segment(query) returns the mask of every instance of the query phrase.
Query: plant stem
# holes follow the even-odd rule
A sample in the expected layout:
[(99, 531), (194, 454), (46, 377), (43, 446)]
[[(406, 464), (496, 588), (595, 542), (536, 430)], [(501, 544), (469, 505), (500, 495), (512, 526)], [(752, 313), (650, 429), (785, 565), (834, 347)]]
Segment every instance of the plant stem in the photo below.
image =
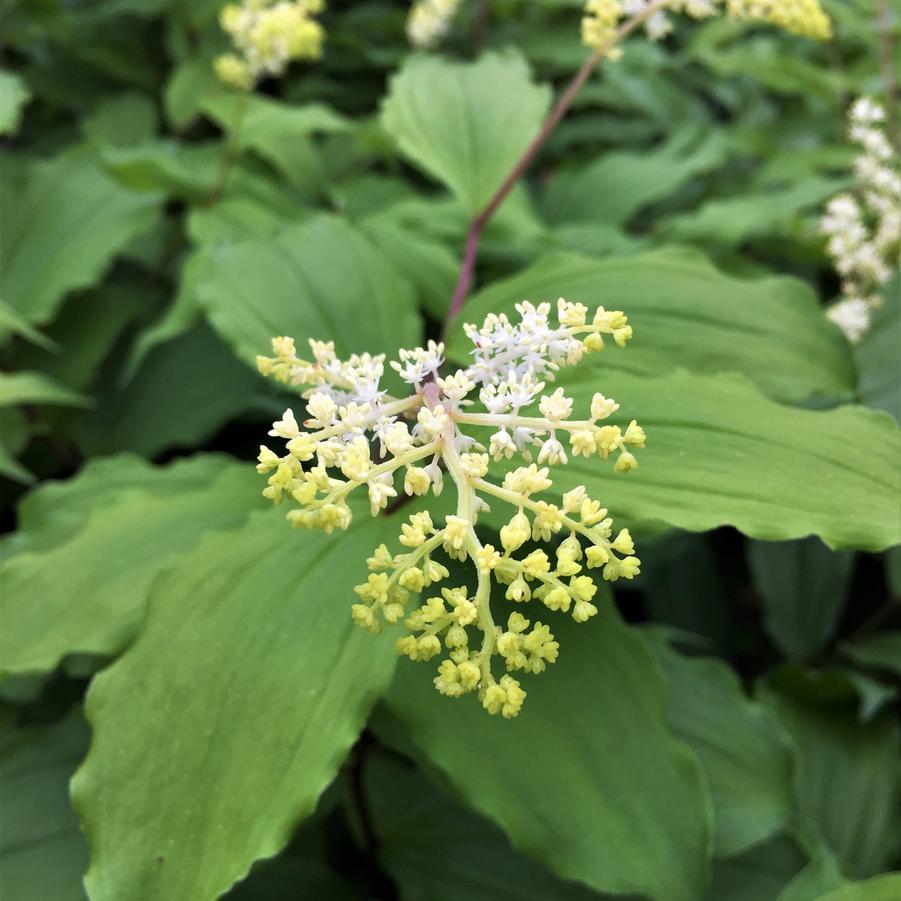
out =
[(230, 130), (226, 146), (217, 176), (205, 203), (207, 207), (215, 205), (220, 199), (227, 185), (228, 177), (238, 157), (240, 149), (240, 138), (248, 103), (249, 92), (242, 92), (237, 102), (235, 119)]
[(445, 335), (451, 322), (459, 313), (469, 293), (482, 231), (513, 188), (532, 163), (535, 157), (568, 111), (577, 95), (601, 60), (621, 41), (639, 27), (667, 1), (658, 0), (646, 9), (623, 24), (605, 46), (592, 52), (583, 63), (553, 108), (539, 131), (490, 200), (471, 222), (466, 241), (464, 255), (452, 301), (445, 320)]

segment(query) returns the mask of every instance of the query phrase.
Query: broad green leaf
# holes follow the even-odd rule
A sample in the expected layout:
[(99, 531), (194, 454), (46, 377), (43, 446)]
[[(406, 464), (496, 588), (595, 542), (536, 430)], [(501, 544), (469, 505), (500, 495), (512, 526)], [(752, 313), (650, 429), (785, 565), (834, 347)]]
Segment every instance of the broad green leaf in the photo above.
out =
[(0, 575), (4, 588), (0, 602), (0, 616), (4, 625), (0, 635), (0, 677), (50, 672), (67, 656), (80, 653), (106, 658), (119, 652), (131, 641), (143, 620), (148, 590), (155, 577), (208, 530), (227, 528), (245, 520), (255, 501), (253, 467), (235, 462), (222, 470), (219, 476), (207, 483), (171, 496), (138, 489), (120, 491), (92, 509), (81, 527), (68, 538), (45, 549), (26, 548), (0, 563)]
[(4, 197), (0, 247), (0, 296), (31, 323), (42, 324), (52, 319), (64, 296), (71, 291), (89, 286), (100, 278), (113, 259), (134, 237), (150, 228), (156, 219), (161, 199), (153, 194), (137, 194), (124, 189), (101, 171), (86, 148), (75, 148), (49, 162), (35, 163), (29, 167), (24, 185)]
[(190, 145), (169, 139), (147, 141), (136, 145), (103, 147), (101, 157), (104, 168), (119, 183), (139, 196), (146, 192), (160, 192), (195, 203), (205, 202), (213, 192), (222, 163), (223, 151), (216, 143)]
[(896, 719), (887, 712), (866, 723), (860, 722), (855, 710), (839, 703), (824, 703), (802, 697), (797, 690), (778, 689), (779, 674), (764, 686), (762, 700), (773, 712), (793, 743), (794, 783), (801, 830), (808, 840), (824, 843), (836, 856), (845, 874), (862, 878), (882, 872), (895, 859), (901, 847), (901, 771), (898, 766), (899, 728)]
[(550, 182), (543, 198), (543, 208), (553, 223), (585, 221), (623, 226), (643, 208), (667, 198), (694, 177), (719, 166), (724, 162), (729, 149), (725, 133), (689, 126), (679, 131), (666, 144), (639, 154), (632, 150), (606, 154), (580, 170), (564, 170)]
[(772, 543), (752, 542), (747, 545), (748, 561), (762, 601), (766, 629), (779, 647), (791, 659), (805, 659), (815, 656), (826, 647), (834, 635), (847, 599), (854, 563), (854, 555), (848, 552), (832, 551), (814, 537), (792, 542)]
[(590, 901), (600, 896), (585, 886), (557, 878), (539, 863), (515, 851), (502, 831), (493, 824), (463, 807), (433, 785), (413, 767), (382, 754), (365, 759), (367, 801), (370, 805), (379, 858), (398, 884), (404, 901), (508, 901), (531, 898), (559, 901)]
[(714, 246), (719, 245), (737, 246), (750, 239), (794, 235), (803, 230), (802, 225), (805, 213), (820, 209), (828, 199), (847, 187), (847, 179), (829, 178), (814, 176), (778, 189), (763, 190), (731, 196), (726, 199), (710, 199), (693, 212), (672, 216), (662, 224), (661, 231), (669, 240), (699, 242)]
[(149, 95), (135, 92), (125, 92), (114, 96), (98, 105), (92, 113), (81, 120), (82, 131), (91, 144), (101, 150), (111, 147), (126, 147), (142, 144), (152, 140), (156, 133), (159, 125), (154, 101)]
[(286, 843), (294, 826), (312, 812), (393, 671), (395, 656), (389, 637), (373, 638), (353, 625), (349, 612), (360, 564), (385, 535), (386, 525), (360, 511), (352, 528), (340, 536), (292, 532), (282, 516), (270, 510), (252, 515), (242, 527), (207, 537), (154, 586), (148, 621), (137, 642), (123, 658), (93, 682), (87, 712), (95, 733), (90, 754), (73, 782), (73, 795), (93, 852), (87, 883), (93, 901), (159, 901), (177, 898), (212, 901), (248, 871), (254, 860), (275, 855)]
[(550, 624), (561, 645), (560, 659), (546, 673), (523, 681), (528, 694), (522, 713), (510, 722), (488, 716), (473, 696), (454, 700), (439, 696), (432, 685), (433, 666), (402, 663), (386, 700), (391, 713), (403, 723), (413, 742), (448, 779), (467, 802), (504, 828), (515, 847), (547, 864), (565, 878), (578, 879), (601, 891), (640, 893), (661, 901), (694, 901), (702, 895), (706, 877), (709, 834), (709, 803), (696, 759), (666, 731), (663, 688), (655, 666), (641, 638), (624, 625), (610, 602), (605, 602), (599, 615), (582, 627), (561, 616)]
[(483, 208), (538, 132), (550, 103), (550, 90), (533, 83), (528, 64), (522, 56), (512, 51), (486, 53), (475, 63), (458, 63), (427, 55), (412, 56), (392, 78), (382, 112), (382, 125), (412, 162), (443, 183), (455, 194), (471, 215)]
[(182, 335), (152, 349), (126, 386), (120, 386), (110, 379), (97, 389), (97, 409), (91, 416), (83, 418), (76, 429), (79, 444), (86, 454), (133, 451), (152, 458), (167, 448), (196, 446), (211, 436), (230, 420), (248, 409), (262, 385), (260, 377), (247, 369), (208, 326), (203, 323)]
[(11, 901), (84, 901), (86, 897), (82, 884), (82, 876), (88, 865), (88, 850), (69, 800), (68, 780), (87, 749), (88, 730), (79, 713), (73, 713), (56, 725), (17, 727), (5, 724), (0, 732), (0, 794), (3, 800), (3, 814), (0, 818), (0, 894)]
[[(640, 470), (624, 476), (613, 472), (611, 463), (582, 457), (574, 459), (555, 477), (555, 490), (561, 492), (582, 483), (616, 515), (651, 526), (664, 524), (697, 532), (729, 524), (755, 539), (782, 540), (816, 534), (832, 546), (880, 550), (901, 541), (901, 523), (897, 514), (897, 499), (901, 484), (897, 463), (901, 450), (901, 429), (885, 415), (850, 405), (827, 411), (799, 410), (773, 403), (758, 392), (748, 381), (735, 375), (699, 376), (679, 371), (662, 378), (645, 378), (610, 372), (598, 381), (589, 372), (580, 378), (578, 368), (562, 373), (559, 383), (575, 401), (574, 410), (589, 410), (592, 394), (599, 390), (619, 401), (622, 408), (612, 420), (625, 424), (634, 416), (647, 431), (648, 446), (639, 452)], [(853, 444), (842, 444), (835, 436), (855, 436)]]
[(44, 481), (20, 501), (17, 513), (18, 529), (15, 534), (20, 548), (26, 544), (30, 550), (47, 550), (76, 535), (92, 512), (110, 503), (117, 495), (130, 490), (144, 491), (158, 498), (176, 497), (194, 490), (205, 489), (217, 480), (225, 479), (227, 473), (234, 470), (236, 463), (229, 457), (207, 454), (178, 460), (165, 466), (154, 466), (134, 455), (124, 454), (110, 457), (99, 457), (87, 462), (75, 477), (64, 481)]
[(8, 71), (0, 70), (0, 135), (13, 135), (18, 131), (21, 121), (23, 108), (31, 98), (31, 92), (19, 75)]
[(360, 222), (360, 228), (385, 255), (399, 273), (408, 278), (416, 288), (422, 306), (438, 321), (442, 321), (450, 305), (459, 271), (459, 261), (445, 244), (411, 230), (405, 230), (384, 217), (375, 216)]
[(210, 276), (200, 287), (200, 299), (213, 325), (243, 360), (255, 366), (256, 355), (269, 353), (271, 337), (282, 335), (295, 337), (300, 355), (306, 352), (307, 339), (334, 340), (338, 353), (395, 351), (398, 346), (414, 346), (419, 342), (420, 326), (412, 289), (364, 236), (340, 219), (322, 217), (304, 225), (287, 227), (272, 239), (225, 244), (209, 249)]
[(882, 875), (860, 882), (847, 885), (820, 896), (816, 901), (896, 901), (901, 895), (901, 872), (895, 872)]
[(736, 675), (728, 665), (714, 658), (689, 658), (674, 651), (662, 637), (646, 632), (650, 648), (662, 670), (667, 689), (667, 718), (672, 732), (697, 753), (710, 788), (714, 811), (714, 846), (717, 856), (731, 856), (781, 831), (791, 820), (790, 759), (788, 748), (780, 738), (772, 719), (755, 703), (747, 698)]
[(901, 276), (896, 276), (883, 290), (884, 304), (873, 312), (871, 329), (853, 350), (855, 360), (859, 374), (859, 385), (861, 397), (865, 404), (888, 412), (901, 422), (901, 366), (898, 359), (898, 349), (901, 344)]
[[(828, 411), (795, 410), (766, 400), (745, 380), (735, 376), (701, 377), (678, 371), (660, 380), (610, 373), (601, 383), (579, 379), (578, 370), (565, 372), (558, 382), (574, 400), (576, 410), (588, 410), (593, 392), (599, 389), (623, 402), (623, 409), (611, 420), (624, 424), (634, 415), (648, 431), (648, 447), (640, 453), (641, 469), (625, 476), (614, 473), (609, 462), (576, 457), (555, 477), (555, 490), (561, 492), (582, 483), (617, 516), (650, 531), (668, 525), (696, 532), (731, 524), (752, 537), (779, 540), (815, 533), (834, 546), (879, 550), (901, 541), (901, 524), (897, 516), (898, 471), (896, 461), (901, 450), (901, 430), (885, 415), (851, 406)], [(854, 448), (823, 453), (822, 447), (833, 447), (836, 433), (863, 436), (870, 453), (862, 461)]]
[(42, 372), (26, 372), (0, 373), (0, 407), (24, 404), (70, 406), (90, 406), (90, 400), (57, 383)]
[(875, 634), (846, 641), (840, 645), (840, 651), (846, 656), (864, 667), (888, 671), (901, 677), (901, 630), (879, 632)]
[[(676, 248), (666, 248), (623, 258), (602, 260), (562, 253), (547, 256), (514, 277), (495, 283), (468, 302), (462, 320), (480, 322), (489, 312), (514, 314), (514, 305), (523, 300), (556, 302), (558, 297), (581, 302), (593, 309), (599, 305), (625, 311), (636, 334), (623, 354), (613, 347), (584, 359), (577, 370), (587, 379), (613, 367), (621, 371), (659, 375), (679, 366), (701, 373), (740, 371), (754, 381), (764, 392), (777, 399), (796, 402), (816, 393), (849, 397), (854, 387), (853, 367), (846, 342), (834, 327), (826, 321), (812, 291), (801, 282), (788, 278), (738, 279), (719, 272), (703, 256)], [(450, 336), (449, 355), (462, 361), (472, 348), (459, 321)]]
[(315, 134), (344, 133), (352, 131), (352, 122), (321, 103), (297, 107), (258, 95), (244, 95), (234, 92), (213, 94), (204, 99), (201, 108), (229, 133), (238, 150), (253, 150), (277, 169), (281, 175), (298, 188), (315, 193), (322, 193), (324, 174), (322, 159), (312, 140)]

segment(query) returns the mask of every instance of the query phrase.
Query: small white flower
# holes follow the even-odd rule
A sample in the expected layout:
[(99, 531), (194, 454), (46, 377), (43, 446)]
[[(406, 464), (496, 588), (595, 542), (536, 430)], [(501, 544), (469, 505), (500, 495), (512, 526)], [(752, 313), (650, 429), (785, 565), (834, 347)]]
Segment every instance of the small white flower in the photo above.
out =
[(297, 437), (300, 433), (299, 427), (292, 409), (288, 408), (284, 413), (282, 419), (273, 423), (273, 427), (268, 433), (270, 436), (283, 438), (289, 440)]

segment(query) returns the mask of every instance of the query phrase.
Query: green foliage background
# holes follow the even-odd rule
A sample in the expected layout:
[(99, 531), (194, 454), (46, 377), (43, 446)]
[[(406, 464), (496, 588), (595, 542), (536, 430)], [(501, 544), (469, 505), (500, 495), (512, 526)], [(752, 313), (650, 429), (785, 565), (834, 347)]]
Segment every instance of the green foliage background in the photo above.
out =
[[(897, 901), (901, 888), (900, 824), (901, 552), (901, 288), (894, 281), (870, 337), (853, 349), (821, 311), (838, 289), (815, 226), (823, 202), (850, 183), (844, 112), (852, 97), (882, 92), (874, 1), (827, 0), (837, 39), (825, 46), (722, 20), (684, 26), (663, 46), (637, 40), (592, 79), (529, 173), (487, 227), (466, 320), (559, 296), (626, 310), (637, 334), (627, 353), (608, 349), (563, 380), (580, 404), (602, 389), (650, 436), (638, 473), (619, 477), (581, 460), (561, 471), (559, 490), (584, 482), (637, 537), (644, 571), (586, 626), (558, 623), (564, 655), (542, 678), (529, 681), (525, 712), (509, 723), (433, 692), (427, 667), (396, 663), (391, 635), (375, 639), (352, 627), (348, 608), (367, 553), (400, 525), (360, 514), (343, 536), (297, 534), (261, 500), (252, 461), (264, 432), (289, 401), (252, 368), (273, 334), (334, 339), (339, 352), (392, 352), (438, 334), (453, 291), (467, 227), (538, 129), (554, 94), (582, 61), (577, 2), (503, 0), (467, 4), (442, 54), (411, 54), (404, 39), (405, 2), (331, 3), (325, 57), (242, 101), (214, 83), (210, 61), (224, 47), (215, 0), (1, 2), (0, 135), (0, 490), (6, 530), (0, 542), (0, 896), (11, 901), (177, 901), (390, 898), (436, 901), (646, 897), (666, 901)], [(465, 358), (460, 324), (450, 330), (449, 357)]]

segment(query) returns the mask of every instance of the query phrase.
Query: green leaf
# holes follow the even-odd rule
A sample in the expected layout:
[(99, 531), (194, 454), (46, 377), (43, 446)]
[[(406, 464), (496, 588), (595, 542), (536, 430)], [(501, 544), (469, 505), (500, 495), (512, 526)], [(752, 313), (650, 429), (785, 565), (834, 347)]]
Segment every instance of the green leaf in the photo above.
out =
[(0, 245), (0, 296), (30, 323), (42, 324), (52, 319), (63, 298), (71, 291), (89, 286), (100, 278), (115, 256), (137, 236), (152, 227), (161, 204), (158, 196), (128, 192), (100, 170), (86, 149), (76, 148), (50, 161), (30, 165), (23, 187), (5, 192), (2, 222), (3, 241)]
[(710, 890), (706, 901), (772, 901), (797, 873), (801, 872), (805, 861), (803, 853), (791, 839), (784, 835), (780, 835), (748, 850), (742, 854), (723, 860), (714, 860)]
[(486, 53), (476, 63), (455, 63), (434, 56), (418, 55), (411, 57), (392, 78), (382, 113), (382, 125), (412, 162), (450, 188), (471, 214), (479, 212), (494, 194), (540, 128), (551, 101), (549, 88), (533, 84), (527, 61), (515, 51)]
[(792, 542), (774, 543), (752, 542), (747, 545), (748, 561), (762, 601), (766, 629), (780, 648), (790, 659), (801, 660), (816, 656), (828, 645), (835, 633), (847, 599), (854, 565), (854, 554), (832, 551), (814, 537)]
[[(246, 518), (255, 500), (253, 467), (235, 463), (225, 466), (214, 457), (209, 464), (217, 477), (173, 495), (137, 489), (122, 490), (94, 507), (71, 537), (49, 547), (26, 548), (0, 563), (0, 578), (4, 586), (0, 606), (4, 627), (0, 633), (0, 677), (49, 672), (65, 657), (77, 653), (109, 658), (129, 644), (143, 620), (148, 590), (155, 577), (207, 531), (239, 524)], [(72, 528), (71, 520), (63, 530)]]
[(663, 688), (655, 666), (641, 638), (623, 624), (608, 601), (588, 625), (579, 626), (561, 617), (551, 623), (561, 645), (561, 659), (547, 672), (526, 682), (528, 696), (521, 714), (507, 722), (488, 716), (472, 697), (453, 700), (437, 696), (428, 666), (402, 663), (386, 700), (391, 713), (402, 722), (413, 741), (473, 807), (503, 827), (517, 848), (547, 864), (564, 877), (578, 879), (601, 891), (639, 893), (668, 901), (695, 901), (703, 892), (707, 870), (709, 804), (696, 760), (666, 730)]
[(846, 656), (862, 666), (875, 669), (888, 671), (901, 677), (901, 630), (882, 632), (868, 636), (854, 639), (842, 643), (839, 649)]
[[(730, 524), (751, 537), (781, 541), (814, 533), (832, 546), (880, 550), (901, 541), (901, 527), (896, 504), (901, 478), (896, 462), (901, 454), (901, 429), (885, 415), (851, 405), (827, 411), (798, 410), (769, 401), (739, 375), (699, 376), (677, 371), (663, 378), (644, 378), (610, 372), (599, 383), (589, 371), (580, 377), (578, 369), (563, 372), (558, 382), (575, 401), (574, 410), (588, 410), (595, 390), (617, 399), (623, 407), (610, 421), (625, 424), (634, 416), (647, 431), (648, 447), (640, 452), (640, 470), (625, 476), (613, 472), (611, 463), (582, 457), (571, 460), (554, 481), (558, 493), (582, 483), (616, 515), (649, 527), (663, 524), (697, 532)], [(855, 435), (854, 444), (835, 442), (838, 435)], [(869, 448), (863, 457), (857, 448)]]
[[(610, 350), (585, 358), (577, 369), (587, 379), (613, 367), (635, 373), (661, 375), (678, 366), (700, 373), (739, 371), (751, 379), (765, 392), (778, 400), (797, 401), (814, 394), (850, 397), (854, 384), (853, 368), (846, 341), (824, 317), (813, 292), (803, 283), (789, 278), (739, 279), (720, 273), (701, 254), (676, 248), (664, 248), (633, 256), (603, 260), (562, 253), (547, 256), (516, 276), (493, 284), (468, 302), (463, 319), (480, 323), (489, 312), (515, 314), (514, 305), (522, 300), (557, 302), (557, 297), (624, 310), (636, 332), (625, 353)], [(472, 348), (459, 321), (451, 334), (448, 352), (453, 359), (464, 360)]]
[(20, 337), (36, 346), (49, 351), (58, 349), (56, 343), (39, 331), (31, 326), (28, 322), (17, 310), (0, 300), (0, 339), (4, 331)]
[(348, 133), (353, 130), (351, 122), (325, 105), (316, 103), (298, 107), (258, 95), (244, 95), (234, 92), (225, 92), (206, 97), (200, 107), (225, 130), (230, 132), (238, 150), (252, 150), (268, 161), (287, 180), (299, 188), (314, 193), (322, 193), (324, 172), (320, 155), (312, 141), (314, 134)]
[(896, 719), (887, 712), (866, 723), (860, 722), (855, 709), (839, 703), (820, 703), (804, 699), (796, 687), (778, 686), (789, 681), (778, 674), (764, 686), (762, 700), (774, 713), (793, 743), (794, 781), (801, 829), (808, 840), (823, 843), (834, 852), (844, 872), (857, 877), (867, 877), (883, 871), (895, 858), (901, 848), (901, 771), (898, 766), (899, 728)]
[(847, 882), (843, 875), (833, 854), (825, 848), (819, 848), (811, 860), (785, 887), (779, 894), (776, 901), (814, 901), (827, 892), (842, 886)]
[(21, 121), (23, 108), (28, 103), (32, 96), (30, 91), (20, 76), (12, 72), (0, 70), (0, 135), (14, 135), (18, 131)]
[(901, 368), (898, 364), (898, 348), (901, 344), (901, 276), (896, 276), (885, 288), (882, 293), (884, 304), (873, 312), (871, 329), (853, 349), (854, 357), (859, 374), (859, 386), (862, 400), (866, 405), (889, 412), (901, 423)]
[(724, 132), (687, 125), (665, 144), (638, 155), (632, 150), (605, 154), (581, 170), (563, 171), (550, 182), (543, 198), (543, 208), (552, 222), (586, 221), (623, 226), (643, 208), (666, 199), (694, 177), (722, 165), (730, 149)]
[(118, 340), (131, 324), (159, 304), (166, 296), (157, 286), (138, 284), (117, 278), (69, 299), (47, 330), (47, 335), (61, 351), (51, 356), (36, 348), (20, 348), (13, 359), (17, 369), (38, 369), (72, 390), (83, 391), (89, 389), (102, 364), (110, 355)]
[(777, 833), (788, 825), (791, 817), (790, 760), (788, 749), (779, 736), (772, 720), (760, 706), (747, 698), (736, 675), (728, 665), (714, 658), (689, 658), (674, 651), (662, 636), (646, 632), (650, 648), (662, 670), (667, 688), (667, 717), (672, 733), (697, 753), (711, 790), (714, 810), (714, 845), (717, 856), (731, 856)]
[(413, 767), (382, 754), (365, 759), (366, 799), (371, 806), (379, 858), (400, 887), (402, 897), (408, 901), (506, 901), (513, 899), (539, 898), (557, 901), (591, 901), (599, 896), (579, 883), (562, 881), (540, 864), (515, 851), (502, 831), (485, 819), (474, 814), (435, 787)]
[(285, 228), (273, 239), (225, 244), (208, 249), (209, 277), (200, 287), (200, 299), (213, 325), (241, 358), (255, 366), (256, 355), (269, 353), (271, 337), (282, 335), (294, 336), (301, 355), (306, 352), (307, 339), (334, 340), (338, 353), (395, 351), (397, 347), (415, 346), (421, 333), (412, 288), (385, 260), (383, 255), (362, 235), (340, 219), (322, 217), (307, 224)]
[(182, 335), (151, 349), (132, 379), (122, 388), (115, 379), (108, 379), (97, 389), (97, 415), (83, 419), (76, 428), (79, 444), (86, 454), (133, 451), (152, 458), (167, 448), (180, 447), (192, 448), (202, 443), (230, 420), (249, 408), (262, 385), (260, 377), (247, 369), (208, 326), (201, 324)]
[(706, 639), (709, 647), (715, 647), (722, 653), (734, 653), (747, 635), (747, 628), (743, 628), (739, 613), (732, 604), (729, 591), (720, 569), (717, 550), (706, 536), (671, 532), (655, 541), (649, 538), (641, 542), (641, 570), (638, 586), (642, 592), (647, 618), (651, 621)]
[(93, 901), (153, 901), (176, 898), (211, 901), (246, 874), (253, 861), (274, 855), (285, 845), (294, 826), (312, 812), (393, 671), (395, 654), (388, 637), (373, 638), (352, 625), (349, 609), (359, 572), (357, 565), (385, 535), (385, 525), (359, 511), (356, 523), (342, 537), (292, 533), (281, 515), (268, 511), (253, 515), (241, 528), (207, 537), (155, 585), (147, 624), (131, 651), (94, 681), (87, 706), (95, 736), (89, 756), (73, 782), (73, 795), (92, 848), (92, 862), (86, 880)]
[(24, 404), (70, 406), (90, 406), (90, 400), (60, 385), (42, 373), (38, 372), (17, 372), (13, 373), (0, 373), (0, 407)]
[(0, 475), (8, 479), (27, 485), (32, 484), (36, 478), (28, 469), (17, 460), (14, 454), (4, 442), (0, 440)]
[(771, 238), (779, 236), (793, 236), (803, 229), (804, 214), (813, 209), (819, 209), (828, 199), (847, 187), (847, 180), (814, 176), (777, 189), (759, 190), (722, 199), (709, 199), (695, 211), (670, 217), (661, 225), (661, 231), (668, 239), (734, 247), (753, 238)]
[(17, 514), (18, 526), (16, 536), (18, 547), (26, 546), (31, 550), (47, 550), (76, 535), (92, 512), (105, 506), (122, 493), (130, 490), (145, 491), (162, 499), (204, 488), (234, 469), (234, 461), (229, 457), (207, 454), (179, 460), (165, 466), (154, 466), (134, 455), (125, 454), (111, 457), (101, 457), (88, 461), (74, 478), (64, 481), (44, 481), (20, 501)]
[(86, 898), (81, 879), (88, 862), (88, 850), (68, 798), (68, 780), (87, 748), (88, 730), (79, 713), (73, 713), (56, 725), (14, 728), (6, 723), (0, 731), (0, 793), (3, 799), (3, 815), (0, 819), (0, 888), (4, 897), (18, 901), (82, 901)]
[(387, 216), (374, 216), (360, 222), (360, 228), (381, 251), (401, 275), (409, 279), (416, 289), (422, 306), (438, 321), (442, 321), (450, 305), (459, 271), (459, 261), (445, 244), (411, 230), (404, 229), (397, 225)]
[(894, 872), (875, 877), (858, 883), (854, 883), (844, 886), (819, 897), (816, 901), (896, 901), (901, 893), (901, 872)]

